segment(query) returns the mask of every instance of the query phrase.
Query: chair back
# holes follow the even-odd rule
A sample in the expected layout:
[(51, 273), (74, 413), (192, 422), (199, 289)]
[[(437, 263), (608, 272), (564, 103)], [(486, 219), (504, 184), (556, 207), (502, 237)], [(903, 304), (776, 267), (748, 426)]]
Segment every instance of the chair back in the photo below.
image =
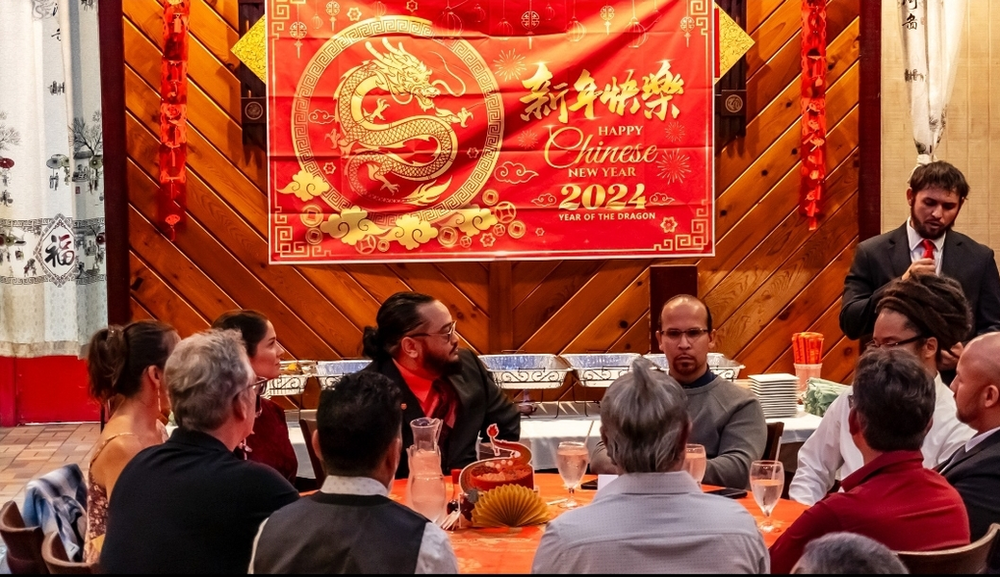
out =
[(41, 552), (45, 565), (50, 573), (55, 574), (86, 574), (97, 573), (97, 566), (83, 562), (78, 562), (70, 561), (66, 553), (65, 548), (58, 533), (54, 531), (45, 535), (42, 545)]
[(912, 552), (908, 551), (901, 551), (896, 554), (912, 574), (980, 574), (986, 572), (991, 553), (995, 546), (1000, 530), (1000, 524), (993, 523), (983, 537), (968, 545), (945, 550)]
[(784, 426), (784, 422), (778, 421), (772, 423), (768, 423), (766, 427), (767, 431), (765, 449), (761, 459), (766, 460), (777, 460), (778, 458)]
[(7, 501), (0, 510), (0, 534), (7, 548), (6, 556), (8, 565), (12, 574), (48, 574), (41, 552), (43, 536), (41, 527), (26, 527), (19, 509), (14, 501)]
[(317, 489), (322, 486), (326, 476), (320, 457), (315, 452), (312, 443), (313, 432), (316, 430), (316, 420), (301, 418), (299, 423), (312, 467), (315, 475)]

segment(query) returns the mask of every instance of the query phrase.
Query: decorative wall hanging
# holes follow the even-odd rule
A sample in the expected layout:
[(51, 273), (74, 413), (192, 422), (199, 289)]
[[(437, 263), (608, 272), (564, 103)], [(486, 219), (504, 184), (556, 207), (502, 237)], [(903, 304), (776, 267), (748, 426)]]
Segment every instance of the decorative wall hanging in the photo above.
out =
[(826, 72), (827, 68), (826, 53), (826, 0), (802, 0), (801, 68), (801, 141), (799, 151), (801, 162), (800, 196), (799, 205), (800, 212), (807, 217), (809, 230), (816, 230), (825, 188), (826, 166)]
[(337, 26), (310, 27), (305, 23), (331, 15), (307, 2), (267, 0), (270, 261), (276, 263), (472, 260), (507, 258), (618, 258), (714, 255), (713, 81), (715, 72), (714, 5), (696, 0), (656, 3), (617, 1), (576, 0), (572, 3), (424, 0), (339, 1)]
[(188, 32), (190, 0), (162, 0), (163, 9), (163, 51), (161, 63), (160, 143), (159, 152), (159, 203), (160, 225), (171, 241), (175, 240), (176, 231), (184, 219), (186, 192), (186, 163)]
[(734, 138), (746, 135), (746, 102), (747, 98), (746, 83), (746, 62), (744, 55), (755, 42), (744, 30), (746, 19), (746, 0), (718, 0), (716, 12), (717, 46), (715, 96), (716, 94), (716, 146), (723, 146)]
[[(241, 41), (234, 45), (233, 52), (243, 51), (239, 57), (242, 62), (237, 73), (240, 82), (241, 98), (241, 126), (244, 145), (251, 144), (264, 149), (266, 145), (266, 91), (264, 81), (265, 57), (263, 48), (257, 53), (246, 50), (247, 47), (261, 45), (264, 40), (263, 36), (264, 30), (263, 25), (264, 0), (239, 0), (239, 22)], [(313, 27), (323, 26), (323, 21), (317, 14), (313, 14)], [(260, 34), (260, 38), (253, 38), (248, 42), (240, 44), (246, 36)], [(314, 8), (318, 10), (319, 0), (312, 0)]]

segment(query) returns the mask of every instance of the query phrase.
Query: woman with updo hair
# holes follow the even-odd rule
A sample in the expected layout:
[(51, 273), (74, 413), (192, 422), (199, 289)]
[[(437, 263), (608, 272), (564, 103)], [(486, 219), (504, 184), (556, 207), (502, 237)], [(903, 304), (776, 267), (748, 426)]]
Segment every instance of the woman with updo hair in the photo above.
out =
[[(253, 432), (236, 451), (243, 458), (270, 466), (296, 486), (298, 465), (296, 454), (290, 440), (285, 413), (281, 406), (265, 397), (261, 397), (260, 411), (254, 423)], [(280, 360), (285, 351), (277, 341), (275, 329), (267, 317), (258, 311), (247, 309), (237, 309), (222, 314), (212, 324), (213, 329), (236, 330), (241, 333), (251, 365), (257, 378), (274, 379), (280, 375)]]
[(164, 442), (167, 435), (161, 416), (169, 412), (169, 399), (163, 381), (163, 371), (167, 359), (180, 339), (178, 333), (168, 324), (153, 320), (139, 320), (122, 327), (114, 325), (97, 331), (89, 341), (87, 359), (90, 393), (108, 412), (109, 418), (103, 429), (90, 463), (87, 475), (87, 527), (84, 549), (84, 560), (89, 563), (98, 562), (106, 528), (107, 507), (116, 482), (122, 470), (135, 455), (146, 448)]

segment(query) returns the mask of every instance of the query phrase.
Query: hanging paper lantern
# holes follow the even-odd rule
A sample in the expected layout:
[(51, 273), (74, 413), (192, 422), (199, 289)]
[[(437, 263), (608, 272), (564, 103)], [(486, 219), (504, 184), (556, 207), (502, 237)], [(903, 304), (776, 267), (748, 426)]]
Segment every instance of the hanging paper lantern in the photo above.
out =
[(505, 18), (502, 18), (497, 26), (497, 32), (501, 39), (505, 41), (509, 39), (513, 35), (514, 31), (512, 24)]
[(578, 42), (584, 38), (587, 32), (585, 27), (578, 19), (574, 18), (569, 23), (566, 34), (569, 41), (574, 42)]
[(646, 29), (636, 18), (632, 18), (626, 28), (625, 33), (630, 39), (629, 46), (634, 49), (638, 48), (646, 41)]
[(0, 169), (4, 169), (7, 170), (11, 169), (14, 165), (14, 161), (12, 159), (4, 157), (0, 157)]
[(477, 2), (472, 9), (474, 22), (478, 24), (484, 22), (487, 16), (485, 9)]
[(440, 36), (452, 38), (457, 38), (461, 36), (463, 29), (463, 23), (461, 19), (452, 9), (449, 2), (436, 21), (435, 26)]
[(555, 18), (557, 14), (555, 8), (552, 6), (551, 2), (547, 2), (542, 12), (542, 16), (545, 22), (550, 22)]
[(386, 7), (384, 3), (380, 1), (376, 1), (373, 6), (374, 12), (377, 19), (380, 20), (386, 13)]

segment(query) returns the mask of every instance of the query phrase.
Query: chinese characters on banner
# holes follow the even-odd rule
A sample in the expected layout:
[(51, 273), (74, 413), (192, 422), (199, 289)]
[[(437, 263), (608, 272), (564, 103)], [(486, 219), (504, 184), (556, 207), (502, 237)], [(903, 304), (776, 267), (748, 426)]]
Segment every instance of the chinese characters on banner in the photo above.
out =
[(566, 0), (402, 0), (307, 2), (267, 0), (270, 261), (277, 263), (361, 262), (383, 261), (702, 256), (714, 254), (713, 167), (713, 3), (696, 0), (645, 2)]

